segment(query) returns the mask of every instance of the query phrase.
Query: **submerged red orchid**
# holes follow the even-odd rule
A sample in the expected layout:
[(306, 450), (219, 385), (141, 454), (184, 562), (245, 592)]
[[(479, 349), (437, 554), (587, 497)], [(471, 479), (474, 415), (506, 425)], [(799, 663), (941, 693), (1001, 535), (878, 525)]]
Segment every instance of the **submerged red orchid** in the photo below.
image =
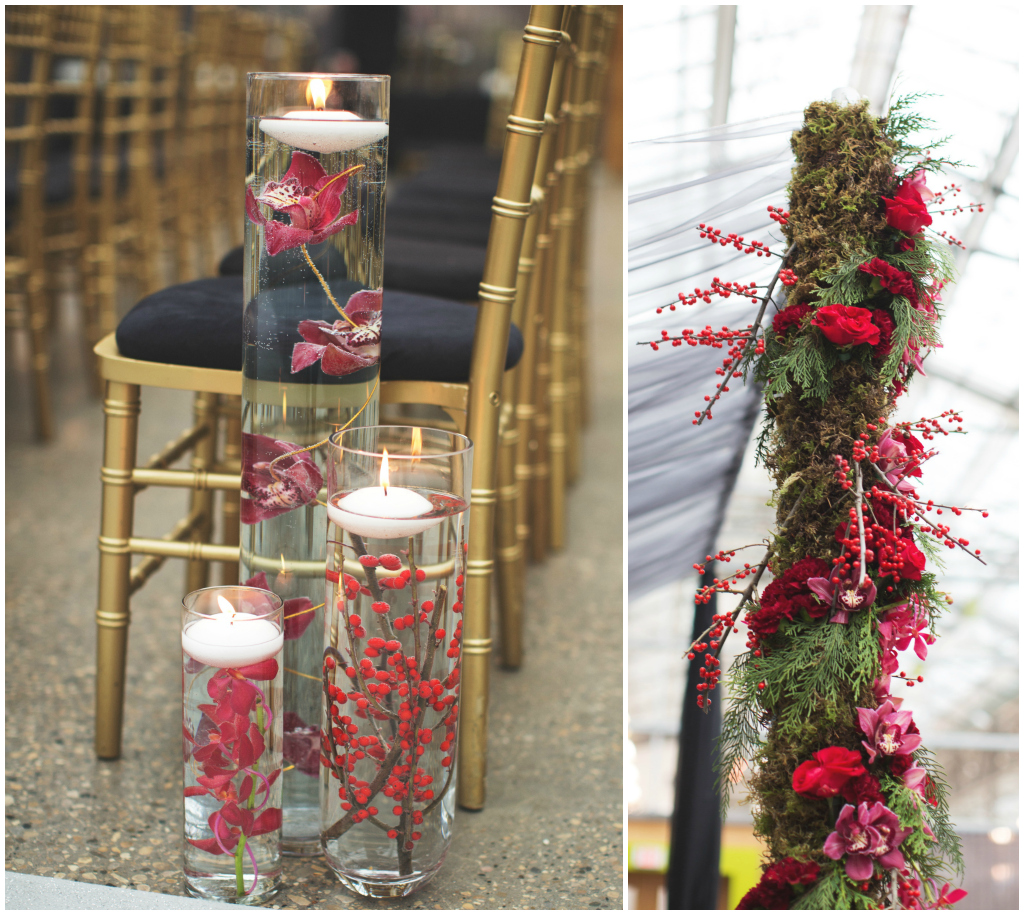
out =
[[(307, 244), (317, 244), (358, 221), (358, 210), (341, 216), (341, 198), (347, 186), (349, 171), (329, 176), (318, 160), (304, 152), (294, 151), (289, 168), (280, 182), (268, 181), (259, 196), (254, 195), (251, 188), (246, 189), (246, 213), (251, 220), (264, 228), (266, 251), (269, 256)], [(291, 224), (268, 220), (259, 208), (258, 204), (268, 205), (276, 212), (288, 214)]]
[(332, 325), (322, 320), (304, 320), (299, 323), (298, 330), (305, 342), (295, 344), (292, 355), (291, 372), (296, 373), (319, 361), (324, 374), (337, 376), (349, 374), (378, 363), (380, 356), (380, 339), (383, 289), (358, 291), (350, 297), (344, 309), (347, 319), (337, 320)]
[[(298, 597), (284, 601), (282, 610), (283, 622), (283, 633), (285, 641), (300, 638), (312, 621), (314, 616), (312, 601), (307, 597)], [(266, 590), (273, 590), (269, 587), (265, 571), (257, 574), (244, 582), (245, 586), (254, 587)]]
[[(299, 450), (300, 446), (258, 434), (242, 433), (242, 489), (250, 498), (241, 500), (240, 517), (242, 524), (255, 524), (313, 502), (323, 483), (323, 476), (308, 453), (289, 454)], [(284, 455), (288, 455), (275, 463), (271, 470), (271, 463)]]

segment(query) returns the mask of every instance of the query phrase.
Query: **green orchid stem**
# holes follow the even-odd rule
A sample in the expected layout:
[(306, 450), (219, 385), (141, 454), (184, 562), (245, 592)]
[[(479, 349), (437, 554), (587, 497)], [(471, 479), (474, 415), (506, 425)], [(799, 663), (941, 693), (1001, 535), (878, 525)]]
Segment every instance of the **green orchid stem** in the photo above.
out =
[(330, 301), (342, 317), (354, 328), (358, 329), (359, 325), (349, 316), (339, 304), (333, 295), (326, 281), (314, 263), (309, 254), (305, 244), (301, 244), (300, 248), (308, 264), (316, 276)]
[(246, 895), (245, 888), (245, 883), (243, 871), (243, 855), (246, 843), (246, 837), (243, 832), (240, 837), (235, 856), (236, 894), (241, 897)]

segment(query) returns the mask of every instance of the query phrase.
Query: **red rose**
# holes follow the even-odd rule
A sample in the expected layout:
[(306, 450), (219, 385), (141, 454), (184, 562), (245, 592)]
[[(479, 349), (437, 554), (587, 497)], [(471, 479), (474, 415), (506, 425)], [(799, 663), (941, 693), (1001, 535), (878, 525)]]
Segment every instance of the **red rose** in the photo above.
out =
[(874, 346), (880, 342), (879, 329), (871, 321), (871, 312), (865, 308), (835, 304), (818, 309), (811, 323), (819, 328), (827, 339), (835, 345), (841, 346), (866, 342)]
[(908, 580), (919, 580), (926, 564), (926, 557), (911, 539), (905, 537), (899, 541), (900, 547), (899, 558), (903, 560), (904, 566), (899, 572), (901, 578)]
[(904, 180), (893, 199), (881, 198), (885, 202), (887, 221), (888, 225), (908, 235), (914, 235), (921, 231), (923, 227), (931, 224), (932, 220), (920, 193), (909, 180)]
[(860, 752), (848, 750), (841, 747), (827, 747), (813, 754), (812, 759), (799, 765), (793, 774), (793, 788), (798, 794), (820, 798), (836, 796), (849, 780), (863, 775), (866, 771), (862, 765)]
[(797, 303), (786, 308), (774, 316), (772, 322), (775, 335), (779, 339), (783, 339), (791, 328), (798, 328), (805, 317), (812, 313), (811, 307), (804, 303)]

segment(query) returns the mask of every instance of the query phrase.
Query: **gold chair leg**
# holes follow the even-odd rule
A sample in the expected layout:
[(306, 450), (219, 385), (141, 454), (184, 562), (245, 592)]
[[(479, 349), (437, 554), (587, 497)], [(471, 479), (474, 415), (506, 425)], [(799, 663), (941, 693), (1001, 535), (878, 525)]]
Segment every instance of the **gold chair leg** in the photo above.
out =
[[(196, 425), (205, 424), (209, 432), (196, 444), (191, 465), (193, 470), (211, 470), (214, 460), (216, 444), (216, 395), (204, 392), (196, 392), (194, 402), (194, 420)], [(212, 531), (214, 493), (210, 490), (193, 490), (190, 499), (190, 513), (201, 512), (203, 516), (191, 539), (198, 542), (209, 542)], [(209, 561), (196, 559), (188, 561), (186, 572), (186, 593), (205, 587), (209, 580)]]
[[(241, 444), (241, 398), (234, 396), (223, 396), (221, 400), (222, 414), (225, 419), (225, 441), (223, 455), (223, 471), (232, 473), (240, 472)], [(222, 538), (224, 545), (239, 546), (240, 530), (239, 524), (240, 502), (240, 491), (230, 490), (222, 493)], [(225, 585), (238, 584), (238, 565), (234, 563), (222, 563), (221, 582)]]
[(505, 426), (499, 443), (498, 466), (498, 496), (496, 516), (495, 553), (498, 591), (499, 618), (501, 630), (501, 657), (503, 666), (516, 669), (521, 665), (522, 657), (523, 578), (522, 548), (517, 534), (516, 517), (520, 493), (515, 471), (515, 463), (519, 432), (513, 410), (509, 407), (504, 418)]
[(550, 510), (550, 468), (549, 455), (550, 421), (549, 403), (550, 387), (550, 365), (548, 353), (546, 328), (541, 327), (538, 347), (541, 355), (536, 372), (536, 397), (533, 432), (529, 445), (532, 455), (532, 475), (530, 495), (530, 510), (532, 521), (530, 528), (531, 546), (531, 558), (538, 563), (546, 559), (549, 550)]
[(100, 559), (98, 605), (96, 613), (97, 645), (95, 748), (98, 758), (117, 759), (121, 752), (126, 654), (128, 638), (131, 558), (128, 545), (133, 526), (134, 491), (132, 473), (136, 459), (138, 420), (140, 409), (139, 386), (109, 381), (106, 386), (104, 452), (101, 476), (103, 486), (101, 528), (99, 541)]
[(49, 441), (53, 436), (54, 431), (49, 372), (48, 330), (49, 326), (45, 277), (41, 274), (29, 275), (27, 296), (28, 308), (28, 322), (30, 337), (31, 364), (34, 392), (36, 431), (39, 441)]

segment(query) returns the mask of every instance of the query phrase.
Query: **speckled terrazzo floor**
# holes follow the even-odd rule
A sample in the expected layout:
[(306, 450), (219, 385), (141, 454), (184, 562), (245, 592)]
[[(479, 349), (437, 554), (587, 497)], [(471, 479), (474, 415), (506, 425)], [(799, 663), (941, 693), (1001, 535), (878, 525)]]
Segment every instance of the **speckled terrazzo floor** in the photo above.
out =
[[(88, 386), (72, 320), (55, 334), (54, 379), (59, 436), (47, 447), (32, 443), (24, 353), (19, 340), (9, 341), (6, 374), (6, 866), (8, 871), (181, 895), (180, 715), (178, 605), (183, 589), (183, 566), (171, 560), (133, 600), (123, 759), (100, 763), (93, 755), (94, 634), (102, 413)], [(480, 812), (458, 811), (452, 846), (443, 870), (431, 885), (406, 901), (373, 902), (345, 893), (320, 859), (287, 859), (284, 889), (271, 905), (278, 908), (501, 909), (622, 909), (622, 463), (621, 234), (607, 229), (621, 221), (621, 182), (603, 178), (593, 215), (601, 230), (592, 233), (591, 422), (584, 439), (584, 474), (570, 493), (567, 550), (529, 571), (524, 666), (516, 673), (493, 669), (487, 808)], [(144, 388), (140, 457), (161, 448), (186, 423), (191, 401), (179, 393)], [(181, 493), (148, 490), (138, 501), (136, 531), (158, 536), (183, 502)]]

